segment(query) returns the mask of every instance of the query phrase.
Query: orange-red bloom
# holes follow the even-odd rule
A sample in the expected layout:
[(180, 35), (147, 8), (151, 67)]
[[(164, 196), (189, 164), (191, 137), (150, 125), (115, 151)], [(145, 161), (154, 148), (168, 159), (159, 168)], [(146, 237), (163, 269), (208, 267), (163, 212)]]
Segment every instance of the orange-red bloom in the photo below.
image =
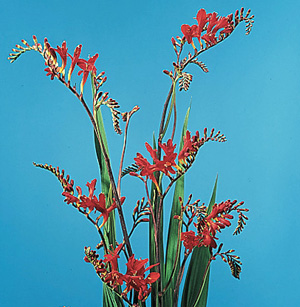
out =
[(160, 276), (160, 274), (156, 272), (151, 272), (145, 279), (145, 272), (158, 265), (158, 264), (152, 265), (145, 269), (145, 265), (148, 261), (148, 259), (140, 260), (134, 258), (134, 253), (129, 259), (127, 265), (127, 271), (124, 277), (126, 281), (126, 288), (123, 293), (128, 293), (133, 289), (138, 292), (138, 299), (143, 301), (147, 298), (151, 291), (151, 286), (149, 289), (148, 286), (156, 281)]
[[(145, 145), (147, 150), (150, 154), (153, 160), (153, 165), (145, 158), (139, 153), (137, 153), (137, 157), (133, 159), (139, 168), (140, 172), (140, 176), (146, 176), (146, 179), (150, 178), (159, 190), (158, 184), (154, 176), (154, 172), (163, 172), (165, 175), (170, 176), (170, 174), (175, 174), (174, 166), (176, 168), (178, 167), (175, 160), (178, 154), (174, 152), (176, 145), (172, 143), (172, 139), (168, 139), (167, 143), (159, 143), (159, 145), (163, 150), (165, 154), (162, 160), (159, 160), (157, 156), (157, 150), (152, 148), (147, 142)], [(135, 173), (131, 173), (131, 175), (138, 175)]]
[[(92, 212), (93, 210), (101, 212), (101, 215), (97, 218), (97, 222), (103, 216), (103, 221), (100, 228), (107, 222), (110, 212), (116, 208), (116, 203), (113, 198), (113, 202), (108, 209), (107, 206), (105, 196), (103, 193), (100, 193), (98, 199), (94, 194), (96, 182), (96, 178), (91, 182), (86, 184), (89, 190), (89, 196), (83, 195), (81, 188), (77, 186), (76, 189), (78, 193), (78, 197), (76, 197), (72, 194), (68, 192), (63, 192), (62, 195), (66, 197), (64, 201), (68, 204), (72, 203), (78, 205), (76, 206), (88, 210), (88, 214)], [(121, 197), (121, 205), (125, 202), (125, 197)]]
[(203, 245), (200, 242), (200, 238), (197, 236), (196, 236), (194, 231), (189, 231), (187, 232), (182, 232), (181, 235), (181, 241), (183, 241), (184, 248), (185, 247), (188, 251), (188, 253), (190, 253), (194, 247)]
[(207, 28), (206, 34), (204, 34), (201, 38), (209, 45), (213, 45), (217, 43), (217, 39), (216, 34), (220, 29), (224, 29), (219, 33), (231, 33), (232, 31), (233, 30), (227, 17), (221, 17), (217, 16), (217, 13), (213, 12), (209, 17), (209, 22)]
[[(219, 17), (216, 12), (210, 13), (208, 15), (204, 9), (200, 9), (197, 14), (195, 19), (197, 20), (198, 25), (194, 25), (190, 26), (186, 24), (181, 26), (181, 30), (188, 43), (192, 45), (195, 50), (195, 46), (193, 42), (194, 37), (198, 38), (201, 46), (202, 46), (201, 38), (205, 41), (207, 45), (211, 46), (217, 43), (217, 39), (216, 34), (221, 29), (220, 34), (227, 34), (232, 33), (233, 29), (231, 25), (232, 16), (230, 15), (226, 17)], [(206, 34), (201, 34), (206, 31)]]
[(75, 48), (73, 56), (72, 57), (69, 53), (68, 56), (70, 57), (72, 61), (69, 69), (68, 76), (68, 81), (70, 81), (72, 73), (73, 73), (75, 66), (77, 63), (78, 62), (82, 47), (81, 43), (80, 45), (79, 45)]
[[(238, 208), (243, 202), (235, 206), (236, 202), (228, 200), (219, 204), (214, 204), (211, 213), (207, 214), (199, 219), (199, 222), (195, 223), (198, 231), (197, 236), (193, 231), (183, 232), (181, 234), (181, 241), (183, 241), (183, 244), (188, 251), (189, 254), (195, 246), (208, 246), (206, 247), (216, 248), (217, 246), (216, 239), (217, 241), (216, 235), (217, 231), (220, 232), (224, 228), (230, 226), (231, 224), (229, 220), (234, 217), (229, 213), (233, 210), (237, 210), (239, 212)], [(244, 209), (244, 211), (248, 211), (248, 209)]]
[(110, 263), (111, 270), (106, 275), (105, 273), (105, 277), (104, 281), (109, 284), (114, 288), (120, 285), (122, 285), (125, 279), (123, 274), (118, 271), (118, 258), (120, 258), (119, 253), (123, 246), (123, 244), (121, 244), (114, 250), (109, 250), (109, 254), (104, 255), (105, 259), (104, 258), (103, 262)]
[(193, 41), (194, 36), (199, 38), (199, 34), (198, 27), (197, 25), (190, 26), (186, 24), (184, 24), (181, 26), (181, 30), (188, 43), (189, 44), (193, 44), (191, 45), (195, 48)]
[(64, 76), (65, 72), (65, 68), (67, 63), (67, 54), (68, 48), (66, 48), (66, 44), (65, 40), (62, 44), (62, 47), (58, 46), (57, 45), (57, 49), (53, 49), (60, 55), (62, 62), (62, 63), (61, 67), (58, 68), (58, 72), (63, 74)]
[(96, 75), (96, 68), (94, 64), (97, 59), (99, 55), (97, 54), (96, 54), (87, 61), (83, 59), (79, 59), (77, 62), (77, 64), (82, 70), (78, 72), (78, 76), (79, 75), (83, 73), (83, 76), (81, 84), (81, 93), (83, 93), (83, 88), (85, 84), (87, 79), (90, 72), (94, 75)]
[(176, 144), (172, 145), (174, 144), (170, 138), (166, 143), (159, 143), (159, 145), (163, 150), (165, 154), (162, 161), (157, 161), (155, 164), (156, 171), (160, 171), (164, 173), (165, 175), (169, 175), (169, 173), (174, 174), (176, 173), (173, 167), (177, 168), (177, 164), (175, 162), (177, 155), (174, 151), (176, 147)]

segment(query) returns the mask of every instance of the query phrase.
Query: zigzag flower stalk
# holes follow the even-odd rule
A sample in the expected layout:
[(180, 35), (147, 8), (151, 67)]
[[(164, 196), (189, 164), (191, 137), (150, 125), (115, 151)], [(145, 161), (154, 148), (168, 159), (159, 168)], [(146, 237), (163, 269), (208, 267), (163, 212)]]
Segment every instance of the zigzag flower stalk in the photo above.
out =
[[(187, 306), (206, 306), (211, 262), (219, 256), (224, 262), (228, 263), (232, 274), (236, 278), (240, 278), (242, 263), (232, 248), (222, 253), (223, 243), (218, 244), (222, 230), (232, 225), (235, 213), (239, 214), (234, 236), (241, 233), (248, 219), (245, 213), (250, 210), (242, 207), (244, 203), (229, 200), (216, 203), (217, 179), (208, 205), (201, 204), (199, 199), (191, 203), (192, 195), (184, 202), (185, 177), (190, 169), (194, 165), (201, 148), (210, 141), (225, 142), (227, 138), (219, 131), (204, 129), (202, 134), (197, 130), (193, 135), (187, 128), (191, 108), (187, 110), (180, 139), (176, 141), (177, 113), (176, 91), (187, 91), (194, 77), (186, 71), (189, 64), (196, 64), (203, 72), (208, 73), (208, 67), (197, 58), (203, 53), (229, 37), (241, 22), (246, 22), (246, 34), (250, 33), (254, 20), (249, 9), (244, 15), (244, 8), (226, 16), (219, 16), (216, 12), (208, 13), (202, 8), (196, 13), (194, 24), (181, 24), (181, 36), (172, 37), (171, 42), (176, 56), (171, 69), (162, 71), (171, 79), (171, 86), (163, 107), (157, 137), (152, 144), (144, 143), (150, 159), (139, 152), (131, 160), (135, 162), (123, 170), (130, 118), (140, 109), (136, 105), (128, 112), (120, 112), (118, 102), (102, 89), (107, 80), (104, 71), (97, 72), (96, 64), (98, 53), (86, 59), (81, 58), (82, 47), (80, 43), (71, 54), (65, 40), (54, 49), (46, 37), (41, 45), (33, 35), (33, 46), (22, 40), (23, 46), (17, 44), (8, 58), (12, 63), (27, 51), (36, 51), (42, 56), (46, 67), (44, 71), (51, 80), (58, 80), (75, 95), (83, 106), (92, 124), (101, 180), (101, 192), (95, 196), (97, 178), (87, 183), (88, 193), (84, 194), (80, 186), (74, 187), (74, 182), (64, 171), (47, 164), (33, 164), (36, 166), (48, 170), (56, 176), (63, 188), (62, 196), (67, 204), (75, 208), (96, 228), (100, 238), (95, 251), (89, 247), (84, 248), (84, 261), (92, 264), (95, 272), (103, 284), (103, 307), (123, 307), (125, 303), (131, 307), (146, 306), (145, 302), (150, 295), (152, 307)], [(119, 161), (119, 171), (115, 182), (101, 110), (102, 105), (108, 107), (111, 111), (113, 127), (117, 135), (122, 133), (119, 118), (125, 123), (123, 145)], [(123, 211), (132, 208), (130, 198), (124, 206), (125, 197), (121, 197), (121, 182), (127, 174), (139, 178), (142, 182), (145, 189), (145, 196), (137, 200), (132, 213), (131, 229), (129, 233)], [(133, 250), (134, 231), (142, 223), (149, 223), (149, 257), (145, 259), (137, 259)], [(163, 242), (164, 232), (163, 214), (167, 214), (170, 207), (170, 214), (166, 247)], [(84, 95), (89, 76), (91, 77), (92, 99), (91, 103), (85, 102)], [(117, 239), (115, 208), (118, 213), (122, 235)], [(73, 80), (81, 76), (79, 90)], [(170, 205), (168, 196), (172, 190), (174, 194)], [(122, 195), (126, 195), (128, 191), (122, 191)], [(184, 54), (186, 48), (191, 50)], [(120, 260), (127, 266), (121, 265)]]

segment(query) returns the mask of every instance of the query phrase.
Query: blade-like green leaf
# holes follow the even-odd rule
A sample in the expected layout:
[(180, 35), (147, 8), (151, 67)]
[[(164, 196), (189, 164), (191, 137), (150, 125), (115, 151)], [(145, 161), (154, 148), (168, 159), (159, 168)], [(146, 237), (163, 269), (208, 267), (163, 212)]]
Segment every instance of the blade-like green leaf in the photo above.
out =
[[(191, 306), (199, 307), (206, 307), (207, 301), (208, 291), (209, 277), (210, 269), (208, 269), (204, 283), (199, 300), (198, 299), (198, 296), (207, 265), (211, 256), (211, 254), (208, 247), (203, 246), (199, 248), (197, 247), (193, 250), (185, 281), (183, 293), (181, 307), (193, 307)], [(213, 191), (210, 202), (208, 208), (208, 213), (210, 213), (212, 209), (213, 204), (215, 203), (216, 196), (217, 182), (218, 178), (217, 176), (215, 183)], [(197, 300), (198, 300), (196, 306), (195, 304)]]
[[(149, 260), (151, 265), (156, 263), (155, 250), (155, 234), (153, 220), (151, 214), (149, 217)], [(152, 307), (156, 307), (158, 304), (157, 297), (158, 299), (158, 286), (157, 282), (152, 285), (151, 298), (151, 305)], [(157, 199), (155, 191), (156, 187), (152, 182), (151, 189), (151, 193), (150, 197), (151, 199), (151, 203), (153, 204), (153, 208), (154, 214), (157, 207)], [(153, 149), (156, 149), (156, 145), (155, 136), (153, 133)], [(156, 268), (152, 268), (151, 271), (152, 272), (156, 271)]]
[(162, 134), (160, 135), (161, 139), (163, 138), (166, 132), (169, 125), (170, 120), (171, 116), (174, 106), (176, 99), (176, 88), (175, 84), (173, 84), (173, 88), (171, 100), (171, 105), (170, 105), (168, 114)]
[[(94, 135), (96, 152), (100, 170), (101, 182), (101, 190), (105, 195), (107, 206), (110, 206), (112, 203), (112, 192), (110, 184), (110, 181), (105, 162), (104, 157), (97, 139), (96, 135)], [(116, 245), (116, 234), (115, 217), (115, 213), (116, 212), (112, 211), (109, 216), (108, 220), (104, 226), (104, 235), (106, 242), (107, 246), (113, 245), (114, 249)], [(114, 306), (116, 305), (111, 305), (114, 301), (117, 305), (115, 306), (123, 306), (123, 302), (121, 301), (119, 297), (103, 284), (103, 306), (106, 307)], [(108, 154), (108, 148), (105, 130), (103, 123), (102, 115), (99, 107), (96, 114), (96, 118), (97, 124), (103, 140), (103, 142)]]
[(121, 298), (114, 293), (104, 282), (103, 284), (103, 295), (104, 293), (103, 302), (104, 306), (116, 307), (125, 306)]
[[(178, 228), (179, 220), (174, 218), (175, 215), (180, 215), (181, 211), (181, 206), (179, 201), (179, 197), (184, 198), (184, 176), (183, 176), (177, 180), (174, 191), (173, 202), (170, 217), (167, 245), (165, 264), (165, 280), (168, 284), (170, 277), (172, 280), (170, 281), (168, 289), (164, 295), (164, 306), (173, 306), (173, 293), (175, 286), (180, 266), (180, 245), (178, 251)], [(182, 130), (181, 139), (179, 149), (179, 151), (182, 150), (184, 143), (183, 139), (186, 133), (190, 110), (190, 106), (186, 113), (186, 114)], [(166, 284), (163, 285), (165, 288)]]

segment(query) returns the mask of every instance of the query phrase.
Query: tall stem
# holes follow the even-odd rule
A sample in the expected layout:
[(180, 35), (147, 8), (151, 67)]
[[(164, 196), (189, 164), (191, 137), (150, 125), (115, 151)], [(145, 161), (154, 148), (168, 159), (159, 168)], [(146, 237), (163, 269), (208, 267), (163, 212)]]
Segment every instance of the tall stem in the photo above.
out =
[[(121, 202), (117, 190), (109, 159), (99, 128), (95, 120), (96, 116), (94, 107), (94, 117), (84, 99), (82, 94), (80, 94), (77, 92), (75, 87), (71, 87), (70, 83), (65, 81), (64, 77), (57, 73), (57, 78), (68, 88), (70, 89), (75, 96), (79, 99), (86, 111), (89, 117), (94, 129), (99, 145), (103, 154), (104, 159), (107, 170), (109, 176), (112, 189), (113, 195), (115, 199), (119, 216), (124, 239), (128, 252), (129, 256), (133, 255), (132, 254), (132, 249), (130, 243), (125, 221), (123, 213), (121, 206)], [(93, 82), (93, 77), (92, 79), (93, 98), (95, 95), (95, 90)], [(93, 100), (93, 106), (95, 103)]]

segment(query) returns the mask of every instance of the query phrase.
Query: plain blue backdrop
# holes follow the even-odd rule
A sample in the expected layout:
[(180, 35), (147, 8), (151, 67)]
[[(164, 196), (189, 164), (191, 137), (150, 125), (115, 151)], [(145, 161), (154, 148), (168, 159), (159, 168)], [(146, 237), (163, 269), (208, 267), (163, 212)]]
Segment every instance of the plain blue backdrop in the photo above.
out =
[[(230, 230), (220, 236), (225, 249), (234, 248), (244, 263), (240, 280), (233, 279), (228, 266), (219, 259), (212, 266), (208, 306), (296, 306), (299, 301), (299, 266), (298, 221), (300, 212), (298, 203), (300, 146), (298, 142), (300, 105), (300, 70), (299, 3), (295, 1), (239, 1), (235, 0), (171, 1), (25, 1), (3, 2), (0, 21), (1, 115), (1, 209), (0, 222), (1, 244), (1, 272), (0, 305), (5, 307), (26, 306), (102, 306), (101, 284), (92, 267), (83, 261), (83, 246), (95, 246), (98, 242), (97, 232), (78, 212), (63, 202), (60, 185), (51, 173), (33, 167), (32, 162), (47, 163), (64, 168), (83, 189), (86, 182), (98, 177), (98, 168), (94, 149), (92, 128), (82, 107), (73, 95), (57, 81), (45, 76), (43, 60), (36, 52), (29, 52), (11, 65), (7, 59), (12, 47), (23, 39), (30, 41), (34, 33), (42, 43), (45, 36), (54, 47), (66, 40), (71, 53), (79, 43), (83, 44), (83, 58), (99, 53), (97, 68), (106, 72), (108, 79), (105, 89), (120, 103), (123, 112), (138, 104), (141, 109), (131, 121), (125, 165), (131, 164), (137, 151), (146, 155), (144, 141), (151, 142), (153, 131), (157, 133), (162, 106), (170, 86), (170, 80), (161, 70), (171, 69), (175, 56), (170, 40), (172, 36), (181, 35), (180, 26), (184, 23), (193, 24), (193, 18), (201, 7), (224, 16), (243, 6), (255, 13), (255, 23), (252, 33), (247, 38), (243, 24), (224, 42), (200, 56), (211, 71), (206, 75), (196, 67), (188, 68), (194, 76), (189, 92), (178, 94), (179, 126), (191, 100), (193, 105), (188, 129), (203, 131), (204, 127), (220, 129), (228, 138), (226, 144), (210, 143), (203, 147), (192, 170), (188, 173), (186, 195), (193, 193), (195, 199), (208, 203), (216, 175), (219, 175), (217, 201), (232, 199), (244, 200), (250, 211), (246, 230), (239, 237), (232, 237)], [(137, 179), (127, 176), (122, 186), (123, 195), (128, 196), (125, 204), (128, 224), (135, 201), (143, 196), (143, 186)], [(123, 139), (113, 133), (109, 111), (104, 113), (110, 144), (110, 151), (116, 172)], [(137, 257), (147, 258), (147, 226), (142, 226), (134, 235), (134, 250)], [(87, 100), (90, 96), (88, 83), (84, 89)], [(180, 128), (176, 135), (178, 141)]]

